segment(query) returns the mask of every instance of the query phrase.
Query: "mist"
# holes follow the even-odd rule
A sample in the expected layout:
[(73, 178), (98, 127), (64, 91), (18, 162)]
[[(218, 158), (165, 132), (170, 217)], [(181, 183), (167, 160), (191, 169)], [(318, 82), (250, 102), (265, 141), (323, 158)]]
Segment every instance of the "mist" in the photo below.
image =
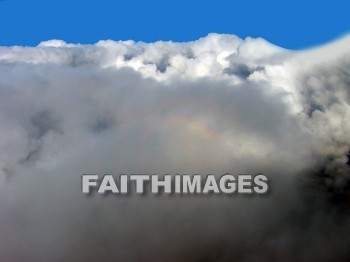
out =
[[(0, 47), (0, 257), (2, 261), (278, 261), (346, 261), (350, 258), (349, 217), (350, 189), (348, 159), (350, 135), (350, 37), (345, 37), (327, 45), (303, 51), (286, 50), (259, 38), (241, 39), (232, 35), (211, 34), (196, 41), (183, 43), (165, 42), (101, 41), (93, 45), (71, 44), (58, 40), (45, 41), (36, 47)], [(84, 195), (81, 191), (81, 174), (213, 174), (220, 176), (226, 173), (239, 174), (263, 174), (269, 178), (269, 192), (265, 195), (135, 195)]]

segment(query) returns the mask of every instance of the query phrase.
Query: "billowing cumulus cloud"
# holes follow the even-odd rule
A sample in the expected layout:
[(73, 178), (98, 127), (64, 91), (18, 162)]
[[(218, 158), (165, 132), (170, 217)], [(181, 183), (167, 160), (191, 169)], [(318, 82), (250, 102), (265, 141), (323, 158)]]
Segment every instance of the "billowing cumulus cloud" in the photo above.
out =
[[(163, 42), (147, 43), (128, 41), (101, 41), (94, 45), (69, 44), (59, 40), (46, 41), (35, 47), (0, 47), (0, 258), (4, 261), (267, 261), (330, 261), (343, 261), (349, 258), (349, 175), (347, 154), (350, 147), (350, 58), (349, 37), (322, 47), (305, 51), (290, 51), (275, 46), (262, 39), (240, 39), (231, 35), (211, 34), (196, 41), (184, 43)], [(97, 174), (216, 174), (263, 173), (270, 179), (270, 193), (264, 196), (183, 196), (172, 195), (86, 196), (81, 193), (81, 175), (86, 173)]]

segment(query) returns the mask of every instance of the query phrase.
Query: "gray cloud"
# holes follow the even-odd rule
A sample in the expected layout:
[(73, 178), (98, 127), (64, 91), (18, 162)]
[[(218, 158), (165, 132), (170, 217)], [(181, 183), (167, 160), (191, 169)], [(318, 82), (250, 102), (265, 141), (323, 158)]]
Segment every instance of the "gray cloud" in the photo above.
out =
[[(154, 43), (101, 41), (94, 45), (76, 45), (57, 40), (43, 42), (37, 47), (0, 47), (0, 177), (0, 259), (6, 261), (98, 261), (269, 261), (274, 260), (295, 261), (343, 261), (349, 259), (349, 174), (346, 155), (349, 150), (349, 93), (350, 73), (348, 38), (343, 39), (324, 47), (302, 52), (292, 52), (272, 45), (261, 39), (240, 39), (234, 36), (213, 34), (189, 43), (158, 42)], [(221, 174), (228, 173), (263, 173), (269, 177), (271, 190), (267, 196), (126, 196), (84, 196), (80, 191), (81, 173), (105, 174), (138, 173), (175, 174), (180, 173)]]

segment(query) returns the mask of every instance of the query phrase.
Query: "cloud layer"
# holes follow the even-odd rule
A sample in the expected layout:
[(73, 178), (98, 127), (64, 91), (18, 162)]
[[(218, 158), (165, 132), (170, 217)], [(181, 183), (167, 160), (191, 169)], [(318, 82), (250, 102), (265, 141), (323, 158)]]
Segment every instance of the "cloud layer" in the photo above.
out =
[[(294, 260), (341, 261), (349, 257), (347, 234), (349, 230), (349, 172), (346, 164), (350, 138), (350, 60), (349, 37), (319, 48), (296, 52), (274, 46), (262, 39), (241, 39), (231, 35), (211, 34), (196, 41), (185, 43), (162, 42), (146, 43), (127, 41), (101, 41), (94, 45), (68, 44), (59, 40), (44, 41), (37, 47), (0, 47), (0, 255), (4, 261), (71, 261), (249, 261)], [(228, 173), (263, 173), (271, 179), (271, 191), (266, 197), (222, 196), (170, 196), (86, 197), (80, 193), (80, 181), (82, 173), (111, 174), (153, 173), (158, 174), (221, 174)]]

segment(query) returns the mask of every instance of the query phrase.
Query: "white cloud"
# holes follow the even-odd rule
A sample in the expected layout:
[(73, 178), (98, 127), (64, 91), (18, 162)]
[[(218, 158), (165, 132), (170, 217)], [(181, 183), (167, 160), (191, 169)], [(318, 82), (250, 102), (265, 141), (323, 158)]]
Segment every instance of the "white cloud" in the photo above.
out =
[[(231, 35), (211, 34), (204, 38), (189, 43), (158, 42), (150, 44), (130, 41), (101, 41), (94, 45), (69, 44), (59, 40), (44, 41), (37, 47), (0, 47), (0, 174), (2, 185), (0, 189), (0, 232), (0, 255), (9, 261), (18, 261), (24, 258), (58, 260), (69, 258), (80, 260), (103, 258), (107, 260), (138, 261), (145, 257), (152, 261), (189, 261), (207, 258), (214, 261), (225, 261), (237, 256), (247, 261), (255, 258), (274, 259), (288, 256), (297, 259), (327, 259), (322, 250), (340, 259), (347, 255), (347, 245), (342, 242), (342, 230), (331, 220), (338, 216), (343, 219), (345, 228), (350, 225), (340, 212), (349, 212), (343, 208), (349, 172), (345, 164), (350, 140), (349, 86), (350, 80), (349, 39), (345, 38), (325, 47), (299, 52), (287, 50), (274, 46), (262, 39), (241, 39)], [(263, 198), (170, 198), (166, 197), (86, 198), (80, 193), (80, 177), (82, 173), (171, 173), (212, 173), (221, 175), (227, 173), (263, 173), (271, 178), (271, 194)], [(331, 216), (324, 210), (333, 210)], [(321, 231), (328, 237), (318, 236)]]

